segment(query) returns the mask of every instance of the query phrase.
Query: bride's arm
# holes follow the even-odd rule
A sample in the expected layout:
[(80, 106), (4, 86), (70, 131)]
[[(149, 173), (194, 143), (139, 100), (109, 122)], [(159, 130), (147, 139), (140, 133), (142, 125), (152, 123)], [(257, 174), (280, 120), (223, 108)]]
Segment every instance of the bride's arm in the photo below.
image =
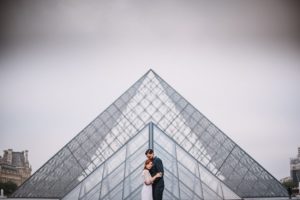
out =
[(146, 176), (144, 173), (144, 183), (147, 185), (151, 185), (154, 181), (156, 178), (161, 177), (161, 175), (162, 174), (158, 173), (154, 176), (153, 177), (149, 176)]
[(153, 183), (152, 178), (152, 177), (148, 175), (144, 172), (143, 171), (144, 183), (147, 185), (151, 185)]

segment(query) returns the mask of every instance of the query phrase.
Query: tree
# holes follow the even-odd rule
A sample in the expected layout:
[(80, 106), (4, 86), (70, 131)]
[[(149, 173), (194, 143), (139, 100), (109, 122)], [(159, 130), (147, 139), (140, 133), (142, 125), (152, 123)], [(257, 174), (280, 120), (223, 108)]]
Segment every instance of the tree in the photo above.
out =
[(291, 180), (289, 181), (283, 182), (282, 185), (286, 188), (290, 199), (291, 199), (291, 197), (293, 193), (293, 188), (297, 187), (297, 184)]
[(2, 182), (0, 182), (0, 189), (3, 189), (4, 191), (4, 195), (7, 196), (11, 195), (17, 188), (17, 185), (13, 182), (9, 181), (4, 183)]
[(297, 187), (297, 183), (296, 183), (291, 180), (289, 181), (283, 182), (282, 184), (285, 188), (289, 189), (287, 188), (292, 188)]

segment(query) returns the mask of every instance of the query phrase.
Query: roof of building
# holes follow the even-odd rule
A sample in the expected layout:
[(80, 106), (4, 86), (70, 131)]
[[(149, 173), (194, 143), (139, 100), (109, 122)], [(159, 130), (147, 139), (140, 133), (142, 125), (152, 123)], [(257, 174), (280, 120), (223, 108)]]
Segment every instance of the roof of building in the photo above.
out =
[(25, 167), (25, 159), (24, 152), (12, 152), (12, 164), (8, 163), (8, 151), (4, 151), (4, 153), (3, 158), (0, 158), (0, 164), (2, 164), (9, 165), (17, 167)]

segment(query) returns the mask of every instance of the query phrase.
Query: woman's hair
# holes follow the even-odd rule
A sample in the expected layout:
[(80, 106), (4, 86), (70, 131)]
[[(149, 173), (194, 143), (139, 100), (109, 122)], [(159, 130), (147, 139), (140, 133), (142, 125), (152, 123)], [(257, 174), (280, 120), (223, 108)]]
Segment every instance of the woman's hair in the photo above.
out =
[(147, 159), (144, 164), (144, 169), (147, 169), (146, 166), (147, 165), (151, 162), (153, 161), (149, 159)]

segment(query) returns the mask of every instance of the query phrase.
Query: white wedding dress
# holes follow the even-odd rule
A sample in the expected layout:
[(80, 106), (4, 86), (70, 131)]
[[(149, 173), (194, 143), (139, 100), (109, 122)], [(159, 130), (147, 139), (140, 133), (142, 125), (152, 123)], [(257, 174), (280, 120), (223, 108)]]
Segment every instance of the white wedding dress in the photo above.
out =
[(152, 193), (152, 187), (151, 176), (149, 172), (149, 170), (143, 170), (142, 176), (143, 178), (143, 185), (141, 195), (142, 196), (141, 200), (153, 200)]

